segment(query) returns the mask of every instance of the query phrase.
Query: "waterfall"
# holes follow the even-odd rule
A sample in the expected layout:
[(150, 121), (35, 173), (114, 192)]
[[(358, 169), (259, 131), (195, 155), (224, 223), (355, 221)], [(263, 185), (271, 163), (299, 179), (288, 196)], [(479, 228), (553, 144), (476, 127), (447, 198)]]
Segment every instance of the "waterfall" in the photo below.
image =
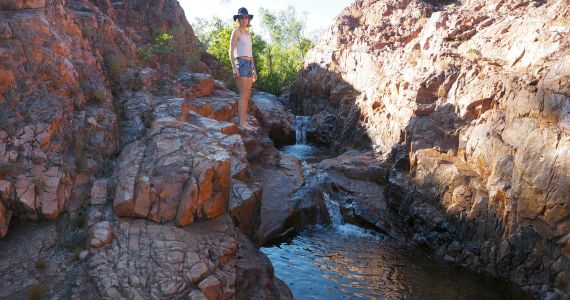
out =
[(295, 118), (293, 126), (296, 132), (296, 144), (305, 144), (307, 143), (306, 136), (306, 128), (309, 118), (308, 116), (295, 116)]
[(338, 202), (332, 200), (328, 193), (324, 192), (323, 191), (324, 200), (326, 208), (330, 218), (331, 224), (331, 225), (336, 226), (335, 227), (343, 224), (344, 223), (342, 215), (340, 210), (340, 206)]

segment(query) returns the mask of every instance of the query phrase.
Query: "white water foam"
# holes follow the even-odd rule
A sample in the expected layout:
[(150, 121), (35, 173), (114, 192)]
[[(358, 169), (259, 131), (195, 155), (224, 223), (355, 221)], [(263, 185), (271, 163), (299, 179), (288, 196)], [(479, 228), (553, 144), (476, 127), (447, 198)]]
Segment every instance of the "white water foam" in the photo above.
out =
[(307, 143), (306, 130), (306, 128), (309, 118), (308, 116), (295, 116), (293, 127), (296, 131), (296, 144), (299, 145), (303, 145)]
[(323, 195), (326, 208), (330, 218), (331, 224), (335, 228), (344, 223), (342, 215), (340, 211), (340, 206), (338, 202), (334, 201), (330, 198), (329, 194), (323, 191)]

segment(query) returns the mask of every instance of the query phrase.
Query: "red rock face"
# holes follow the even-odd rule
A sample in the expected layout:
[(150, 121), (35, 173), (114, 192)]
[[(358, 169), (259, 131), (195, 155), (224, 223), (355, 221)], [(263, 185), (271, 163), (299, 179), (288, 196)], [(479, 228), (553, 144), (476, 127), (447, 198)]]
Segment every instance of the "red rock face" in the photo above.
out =
[[(137, 47), (152, 43), (155, 35), (166, 32), (176, 35), (181, 54), (195, 49), (196, 39), (179, 5), (174, 1), (148, 1), (144, 3), (100, 1), (67, 1), (13, 0), (0, 3), (0, 123), (0, 179), (10, 184), (0, 214), (0, 236), (5, 236), (11, 215), (25, 215), (32, 219), (55, 219), (71, 200), (89, 195), (91, 182), (88, 178), (105, 172), (107, 161), (119, 151), (119, 135), (114, 97), (141, 85), (150, 89), (158, 85), (158, 75), (141, 67)], [(178, 93), (189, 93), (194, 97), (213, 93), (213, 80), (205, 87), (199, 79), (197, 84), (186, 85), (181, 81)], [(167, 61), (162, 69), (172, 73)]]
[[(568, 285), (570, 249), (570, 197), (570, 156), (564, 154), (570, 149), (570, 121), (569, 58), (570, 8), (567, 1), (468, 1), (444, 3), (440, 1), (365, 1), (361, 0), (344, 9), (307, 57), (300, 79), (291, 88), (289, 101), (293, 109), (312, 116), (315, 127), (307, 136), (319, 136), (318, 142), (343, 147), (354, 145), (409, 158), (410, 168), (404, 170), (417, 190), (412, 194), (396, 175), (394, 182), (402, 196), (414, 198), (408, 212), (427, 223), (421, 230), (437, 227), (434, 217), (417, 208), (425, 204), (443, 207), (443, 220), (452, 221), (458, 228), (461, 243), (479, 241), (480, 248), (450, 255), (454, 261), (491, 274), (507, 278), (538, 293), (541, 284), (570, 293)], [(433, 241), (432, 246), (441, 253), (447, 253), (448, 247)], [(538, 253), (546, 258), (535, 265), (530, 262)], [(496, 255), (501, 245), (509, 245), (504, 254)], [(399, 207), (400, 197), (389, 200)]]
[[(248, 159), (276, 160), (274, 145), (260, 127), (245, 133), (236, 127), (238, 95), (208, 74), (211, 69), (197, 58), (196, 39), (177, 1), (40, 0), (9, 0), (0, 2), (0, 239), (10, 235), (2, 241), (0, 268), (5, 269), (15, 261), (32, 262), (0, 275), (0, 298), (20, 298), (27, 294), (30, 284), (13, 285), (44, 266), (62, 270), (65, 247), (73, 248), (76, 258), (89, 268), (75, 285), (82, 288), (64, 292), (64, 298), (77, 298), (79, 294), (101, 295), (106, 298), (148, 298), (167, 299), (181, 297), (201, 299), (292, 298), (288, 288), (274, 276), (270, 263), (238, 229), (252, 237), (256, 236), (260, 221), (262, 186), (252, 175)], [(265, 103), (261, 112), (252, 101), (249, 113), (250, 124), (270, 124), (284, 132), (290, 132), (291, 113), (272, 114), (278, 103)], [(141, 58), (141, 49), (151, 47), (156, 36), (166, 32), (173, 37), (167, 53), (148, 59)], [(49, 273), (44, 290), (47, 297), (61, 293), (60, 282), (69, 276), (77, 277), (78, 268), (67, 268), (71, 274)], [(24, 223), (16, 229), (9, 226), (15, 218), (31, 221), (57, 219), (66, 209), (62, 236), (50, 221), (30, 226)], [(155, 265), (139, 265), (138, 261), (151, 261), (160, 256)], [(34, 257), (20, 258), (33, 248)], [(135, 255), (128, 259), (121, 255), (124, 250)]]

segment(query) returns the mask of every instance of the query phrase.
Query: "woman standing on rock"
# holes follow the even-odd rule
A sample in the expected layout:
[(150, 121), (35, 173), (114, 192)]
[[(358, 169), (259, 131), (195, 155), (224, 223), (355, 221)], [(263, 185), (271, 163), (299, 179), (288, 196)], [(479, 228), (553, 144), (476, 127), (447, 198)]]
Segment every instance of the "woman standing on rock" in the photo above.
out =
[(243, 7), (238, 10), (238, 14), (233, 16), (234, 21), (239, 20), (239, 27), (233, 30), (230, 40), (230, 46), (229, 53), (234, 77), (237, 81), (238, 88), (240, 92), (240, 98), (238, 106), (239, 122), (240, 128), (250, 130), (254, 129), (246, 121), (248, 104), (251, 93), (252, 84), (257, 79), (252, 51), (252, 36), (246, 29), (251, 26), (250, 22), (254, 15), (249, 15), (246, 8)]

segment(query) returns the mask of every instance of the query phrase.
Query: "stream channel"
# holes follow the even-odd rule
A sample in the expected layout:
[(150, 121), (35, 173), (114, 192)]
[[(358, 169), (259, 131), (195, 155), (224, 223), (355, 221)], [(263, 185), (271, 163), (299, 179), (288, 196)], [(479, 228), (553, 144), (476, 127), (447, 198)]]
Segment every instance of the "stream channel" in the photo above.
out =
[[(272, 241), (260, 249), (268, 256), (274, 266), (275, 274), (288, 285), (296, 299), (492, 299), (532, 299), (519, 289), (507, 283), (478, 274), (464, 268), (449, 265), (435, 259), (431, 253), (416, 246), (407, 245), (403, 246), (384, 234), (345, 223), (338, 206), (333, 199), (324, 195), (325, 203), (330, 219), (330, 224), (318, 224), (299, 229), (297, 235)], [(297, 145), (284, 146), (281, 150), (296, 156), (303, 161), (306, 170), (310, 165), (333, 156), (322, 149), (306, 144), (306, 134), (304, 130), (308, 117), (297, 117), (295, 121), (297, 133)]]

